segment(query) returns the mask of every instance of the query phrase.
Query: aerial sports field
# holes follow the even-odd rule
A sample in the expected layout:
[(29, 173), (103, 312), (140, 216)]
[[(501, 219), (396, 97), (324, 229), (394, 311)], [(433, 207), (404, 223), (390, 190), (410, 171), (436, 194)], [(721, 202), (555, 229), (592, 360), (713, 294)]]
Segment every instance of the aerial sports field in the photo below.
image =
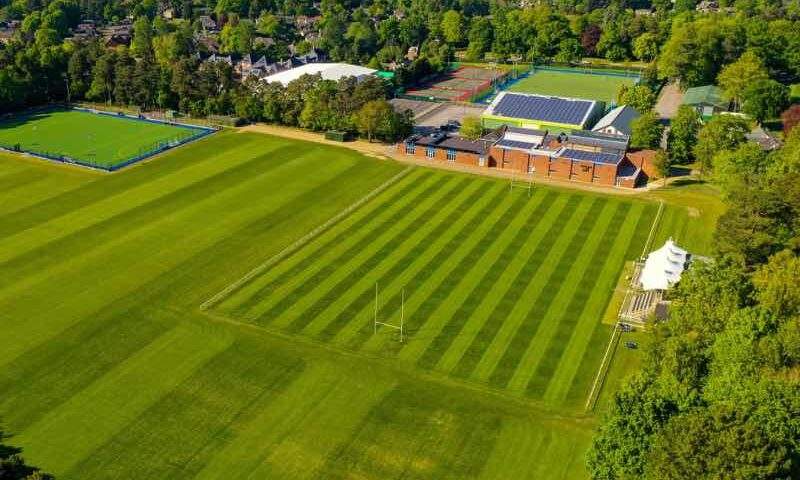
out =
[[(0, 419), (28, 460), (61, 479), (152, 478), (585, 479), (584, 460), (597, 413), (583, 410), (611, 329), (600, 320), (626, 261), (640, 255), (658, 208), (654, 202), (543, 187), (510, 191), (507, 181), (422, 168), (367, 157), (345, 149), (249, 133), (222, 132), (111, 175), (0, 153)], [(388, 326), (374, 330), (376, 282), (379, 290), (377, 316), (384, 323), (397, 324), (403, 308), (405, 342)], [(683, 217), (670, 216), (676, 229)]]
[(527, 75), (509, 86), (508, 90), (513, 92), (537, 94), (542, 95), (590, 99), (614, 104), (620, 85), (633, 86), (639, 78), (632, 75), (628, 76), (617, 74), (604, 73), (602, 69), (590, 72), (584, 69), (574, 68), (576, 69), (560, 68), (551, 70), (536, 68)]
[(59, 158), (105, 169), (112, 169), (121, 164), (155, 153), (167, 145), (175, 146), (189, 139), (201, 136), (208, 131), (200, 128), (153, 122), (110, 114), (100, 114), (82, 110), (53, 108), (24, 114), (0, 120), (0, 147), (20, 150), (54, 159)]

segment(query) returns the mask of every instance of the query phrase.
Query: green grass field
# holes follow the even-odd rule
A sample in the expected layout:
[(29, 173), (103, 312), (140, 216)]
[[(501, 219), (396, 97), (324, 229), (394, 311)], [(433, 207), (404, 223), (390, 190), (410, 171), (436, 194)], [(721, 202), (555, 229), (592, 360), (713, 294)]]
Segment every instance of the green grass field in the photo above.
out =
[(53, 110), (27, 114), (0, 121), (0, 146), (11, 149), (18, 144), (23, 151), (54, 156), (63, 156), (102, 167), (111, 167), (153, 150), (161, 143), (173, 142), (183, 140), (201, 132), (201, 130), (172, 125), (151, 123), (123, 117), (96, 114), (77, 110)]
[[(199, 307), (245, 274), (408, 167), (396, 162), (372, 159), (344, 149), (253, 134), (223, 132), (112, 176), (0, 153), (0, 399), (0, 420), (29, 460), (63, 479), (160, 478), (585, 479), (583, 459), (597, 420), (581, 410), (610, 331), (600, 320), (624, 261), (639, 255), (657, 208), (656, 203), (538, 187), (532, 195), (509, 191), (506, 181), (413, 167), (385, 190), (344, 219), (205, 310)], [(380, 317), (397, 322), (400, 290), (404, 286), (408, 341), (402, 345), (388, 329), (372, 334), (374, 282), (381, 283)]]
[(577, 69), (573, 72), (569, 72), (542, 70), (537, 70), (509, 87), (509, 91), (515, 92), (589, 99), (611, 103), (615, 102), (620, 85), (633, 85), (636, 80), (632, 77), (626, 77), (611, 75), (605, 75), (601, 73), (584, 73)]

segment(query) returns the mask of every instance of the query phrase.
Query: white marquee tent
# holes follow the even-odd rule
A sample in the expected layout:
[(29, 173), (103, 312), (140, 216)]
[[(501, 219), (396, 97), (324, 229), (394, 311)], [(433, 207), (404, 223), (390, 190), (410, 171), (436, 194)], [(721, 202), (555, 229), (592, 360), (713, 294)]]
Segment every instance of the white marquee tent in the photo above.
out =
[(286, 86), (292, 81), (297, 79), (304, 74), (320, 74), (323, 79), (337, 81), (342, 78), (350, 76), (356, 77), (359, 81), (367, 76), (374, 74), (376, 70), (365, 67), (340, 63), (310, 63), (298, 67), (271, 75), (261, 79), (268, 83), (279, 82)]
[(665, 290), (679, 281), (688, 261), (689, 255), (687, 251), (677, 246), (670, 237), (662, 247), (648, 255), (640, 275), (639, 280), (641, 287), (645, 290)]

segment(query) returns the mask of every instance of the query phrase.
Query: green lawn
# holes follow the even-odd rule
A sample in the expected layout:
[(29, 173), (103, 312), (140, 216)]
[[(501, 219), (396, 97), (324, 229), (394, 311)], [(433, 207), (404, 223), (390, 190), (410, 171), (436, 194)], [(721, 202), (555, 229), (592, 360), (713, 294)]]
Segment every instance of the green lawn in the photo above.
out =
[(636, 82), (634, 78), (603, 74), (599, 72), (585, 73), (576, 68), (573, 72), (569, 72), (542, 70), (536, 70), (527, 77), (521, 79), (509, 87), (509, 91), (515, 92), (589, 99), (611, 103), (615, 103), (618, 90), (621, 85), (632, 85)]
[[(29, 460), (62, 478), (375, 478), (585, 479), (583, 460), (596, 420), (581, 410), (610, 331), (600, 320), (624, 261), (639, 255), (657, 208), (656, 203), (539, 187), (533, 195), (509, 190), (505, 181), (414, 167), (375, 198), (205, 311), (198, 307), (226, 287), (409, 166), (368, 158), (344, 149), (253, 134), (222, 132), (132, 169), (107, 176), (0, 153), (0, 332), (0, 420)], [(406, 344), (387, 329), (371, 334), (375, 281), (380, 282), (380, 317), (397, 322), (401, 287), (405, 287)]]
[(75, 160), (103, 167), (112, 167), (128, 160), (156, 149), (160, 144), (181, 141), (203, 132), (204, 130), (173, 125), (152, 123), (120, 116), (102, 115), (76, 110), (52, 110), (21, 115), (0, 122), (0, 146), (12, 149), (18, 144), (23, 151), (57, 157), (65, 156)]

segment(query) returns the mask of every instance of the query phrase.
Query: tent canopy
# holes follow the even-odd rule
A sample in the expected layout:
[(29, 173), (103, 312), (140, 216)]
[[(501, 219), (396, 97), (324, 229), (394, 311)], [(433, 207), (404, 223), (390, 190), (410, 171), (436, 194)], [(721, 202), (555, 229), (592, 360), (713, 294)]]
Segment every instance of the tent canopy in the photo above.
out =
[(665, 290), (679, 281), (688, 261), (689, 255), (687, 251), (677, 246), (671, 238), (660, 248), (649, 254), (640, 275), (639, 281), (643, 290)]

